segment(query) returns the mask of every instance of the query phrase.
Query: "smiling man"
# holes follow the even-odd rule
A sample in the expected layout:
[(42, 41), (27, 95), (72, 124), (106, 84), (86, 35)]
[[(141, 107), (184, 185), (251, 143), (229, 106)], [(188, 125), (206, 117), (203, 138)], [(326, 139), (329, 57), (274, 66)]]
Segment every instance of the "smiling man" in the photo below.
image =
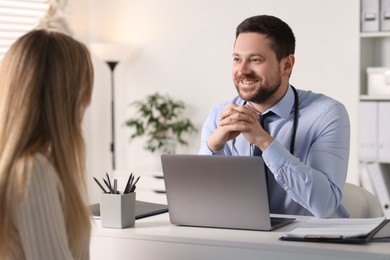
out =
[(348, 113), (341, 103), (327, 96), (294, 88), (289, 81), (295, 63), (295, 37), (291, 29), (285, 22), (273, 16), (261, 15), (248, 18), (237, 27), (233, 54), (232, 77), (239, 96), (217, 105), (212, 109), (203, 126), (201, 140), (200, 154), (246, 156), (262, 156), (266, 167), (270, 209), (271, 213), (282, 214), (311, 215), (324, 218), (349, 216), (347, 210), (341, 205), (342, 191), (346, 180), (349, 154), (350, 127)]

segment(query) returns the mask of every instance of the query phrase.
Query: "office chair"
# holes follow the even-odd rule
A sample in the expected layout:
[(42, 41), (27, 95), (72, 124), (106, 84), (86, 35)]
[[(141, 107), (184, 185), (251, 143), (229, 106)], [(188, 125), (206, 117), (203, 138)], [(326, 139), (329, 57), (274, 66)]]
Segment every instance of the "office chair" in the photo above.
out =
[(380, 202), (378, 198), (374, 195), (368, 191), (361, 187), (350, 183), (346, 183), (344, 187), (343, 197), (342, 199), (342, 203), (346, 208), (349, 212), (351, 218), (371, 218), (384, 216)]

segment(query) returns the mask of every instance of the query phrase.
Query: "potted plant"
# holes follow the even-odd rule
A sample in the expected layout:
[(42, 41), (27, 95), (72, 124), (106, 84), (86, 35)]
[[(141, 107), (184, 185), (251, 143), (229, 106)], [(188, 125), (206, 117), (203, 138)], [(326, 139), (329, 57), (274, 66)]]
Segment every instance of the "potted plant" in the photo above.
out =
[(173, 99), (167, 95), (162, 95), (158, 93), (148, 95), (144, 100), (133, 101), (130, 105), (136, 108), (136, 113), (133, 118), (131, 118), (124, 123), (135, 131), (130, 135), (130, 139), (133, 139), (144, 136), (148, 138), (144, 147), (147, 150), (152, 152), (159, 151), (163, 153), (174, 153), (176, 148), (176, 144), (188, 145), (187, 141), (183, 139), (182, 134), (196, 132), (197, 130), (190, 119), (182, 117), (182, 112), (186, 109), (184, 102)]

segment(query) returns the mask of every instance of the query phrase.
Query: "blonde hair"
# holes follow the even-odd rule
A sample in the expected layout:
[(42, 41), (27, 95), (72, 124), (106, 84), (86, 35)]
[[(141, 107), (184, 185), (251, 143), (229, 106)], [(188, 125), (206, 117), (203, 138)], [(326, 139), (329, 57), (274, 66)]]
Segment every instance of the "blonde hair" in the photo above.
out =
[(20, 204), (29, 181), (32, 168), (32, 160), (37, 153), (46, 147), (50, 146), (51, 152), (49, 159), (53, 165), (64, 188), (64, 207), (69, 246), (75, 258), (85, 249), (80, 248), (80, 242), (90, 238), (90, 226), (89, 211), (85, 204), (85, 179), (84, 175), (85, 151), (82, 133), (82, 120), (86, 107), (90, 104), (93, 82), (93, 68), (90, 55), (85, 45), (62, 33), (45, 30), (34, 30), (19, 38), (9, 50), (0, 65), (0, 246), (0, 259), (7, 258), (11, 250), (18, 247), (19, 240), (15, 221), (18, 208)]

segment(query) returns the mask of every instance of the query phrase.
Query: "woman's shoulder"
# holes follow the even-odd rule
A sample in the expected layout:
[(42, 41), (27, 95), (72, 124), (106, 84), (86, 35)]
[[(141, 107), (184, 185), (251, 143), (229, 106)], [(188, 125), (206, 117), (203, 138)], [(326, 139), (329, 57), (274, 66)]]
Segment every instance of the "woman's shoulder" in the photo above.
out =
[(42, 177), (49, 178), (47, 177), (57, 176), (57, 174), (55, 174), (55, 170), (53, 166), (49, 160), (46, 156), (40, 153), (38, 153), (34, 155), (33, 166), (33, 173)]
[(37, 153), (34, 157), (32, 168), (30, 185), (33, 186), (30, 188), (34, 189), (38, 186), (45, 186), (45, 188), (53, 191), (58, 189), (62, 190), (62, 186), (60, 180), (56, 171), (52, 164), (47, 157), (40, 153)]

